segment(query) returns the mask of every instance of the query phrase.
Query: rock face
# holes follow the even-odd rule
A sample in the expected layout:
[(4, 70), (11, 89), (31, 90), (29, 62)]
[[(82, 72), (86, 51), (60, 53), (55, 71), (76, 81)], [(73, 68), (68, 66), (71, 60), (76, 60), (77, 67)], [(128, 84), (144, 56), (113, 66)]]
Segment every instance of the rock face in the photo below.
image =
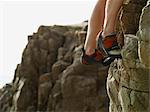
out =
[(7, 112), (9, 112), (11, 108), (12, 104), (12, 100), (14, 92), (12, 88), (12, 85), (7, 84), (1, 89), (0, 90), (0, 111)]
[[(142, 13), (140, 17), (139, 30), (136, 35), (126, 34), (124, 34), (124, 46), (122, 50), (122, 55), (123, 59), (117, 60), (116, 60), (110, 65), (109, 72), (107, 80), (107, 89), (110, 100), (109, 112), (149, 112), (150, 108), (149, 97), (149, 79), (150, 65), (149, 67), (150, 61), (150, 40), (149, 42), (150, 36), (150, 7), (150, 1), (148, 0), (147, 5), (143, 8)], [(125, 32), (129, 33), (128, 32), (132, 29), (131, 28), (125, 27)], [(130, 26), (128, 25), (126, 24), (126, 26)]]
[[(87, 28), (87, 21), (79, 25), (65, 26), (40, 26), (37, 32), (32, 35), (28, 36), (28, 43), (23, 52), (21, 63), (17, 65), (12, 83), (5, 86), (0, 90), (0, 112), (46, 112), (104, 112), (149, 112), (150, 108), (149, 97), (150, 82), (149, 84), (150, 58), (150, 0), (127, 0), (126, 4), (124, 5), (120, 14), (121, 25), (116, 28), (120, 31), (119, 39), (120, 45), (123, 46), (122, 51), (122, 59), (115, 60), (109, 67), (105, 67), (100, 64), (98, 65), (80, 65), (79, 58), (81, 54), (81, 49), (85, 40)], [(107, 78), (107, 94), (105, 88), (106, 82)], [(110, 106), (109, 104), (108, 96), (110, 100)]]
[(4, 87), (0, 92), (1, 95), (0, 100), (0, 112), (4, 112), (8, 111), (13, 112), (29, 112), (38, 111), (61, 112), (73, 112), (78, 111), (83, 112), (87, 111), (98, 112), (108, 112), (108, 99), (105, 87), (105, 79), (106, 81), (108, 67), (105, 67), (101, 65), (88, 65), (90, 66), (80, 65), (79, 58), (81, 54), (81, 49), (83, 45), (85, 39), (87, 27), (87, 22), (85, 22), (79, 26), (43, 26), (39, 27), (38, 31), (32, 35), (28, 36), (28, 43), (26, 47), (23, 52), (22, 61), (16, 68), (15, 75), (12, 84), (7, 88)]

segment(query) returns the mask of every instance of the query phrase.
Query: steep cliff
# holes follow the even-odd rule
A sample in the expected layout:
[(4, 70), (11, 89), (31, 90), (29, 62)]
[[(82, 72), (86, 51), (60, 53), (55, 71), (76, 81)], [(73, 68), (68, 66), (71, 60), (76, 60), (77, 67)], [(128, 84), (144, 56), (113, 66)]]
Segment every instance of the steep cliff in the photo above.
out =
[(108, 112), (108, 100), (105, 87), (105, 79), (106, 81), (108, 67), (105, 67), (100, 64), (99, 66), (95, 65), (90, 65), (88, 66), (80, 64), (79, 59), (81, 52), (81, 48), (84, 42), (87, 28), (87, 22), (83, 22), (81, 25), (69, 26), (40, 26), (37, 32), (32, 35), (28, 36), (28, 43), (26, 47), (23, 52), (22, 61), (20, 64), (18, 64), (12, 84), (6, 86), (1, 90), (0, 94), (2, 94), (0, 98), (0, 112), (13, 111), (25, 111), (29, 112), (36, 111), (62, 112), (71, 111), (90, 111), (94, 112), (98, 111), (103, 112)]
[[(120, 14), (120, 21), (117, 26), (119, 41), (122, 46), (122, 59), (115, 60), (110, 66), (94, 65), (80, 65), (79, 58), (81, 54), (81, 49), (85, 40), (87, 28), (87, 21), (79, 25), (65, 26), (40, 26), (37, 32), (32, 35), (28, 36), (28, 43), (23, 52), (21, 63), (17, 65), (12, 83), (5, 86), (0, 90), (0, 112), (21, 112), (25, 111), (30, 112), (37, 111), (60, 112), (108, 112), (108, 106), (110, 112), (149, 112), (149, 89), (150, 85), (149, 81), (150, 59), (150, 7), (150, 0), (146, 3), (147, 0), (129, 0), (131, 1), (124, 5)], [(107, 80), (107, 94), (106, 91), (106, 78)]]
[[(122, 59), (116, 60), (111, 64), (109, 69), (107, 81), (107, 89), (110, 100), (109, 112), (149, 112), (150, 110), (150, 105), (149, 100), (150, 102), (149, 95), (149, 90), (150, 84), (149, 80), (150, 72), (150, 0), (148, 0), (147, 5), (143, 8), (142, 13), (140, 17), (139, 28), (139, 30), (135, 36), (133, 31), (132, 35), (127, 33), (131, 33), (131, 29), (137, 27), (129, 26), (133, 24), (127, 25), (131, 22), (134, 23), (132, 22), (139, 20), (136, 18), (132, 18), (132, 19), (128, 21), (126, 19), (126, 23), (122, 21), (125, 27), (124, 32), (124, 46), (122, 49)], [(123, 16), (129, 17), (129, 16), (132, 12), (125, 12)], [(125, 10), (129, 5), (133, 5), (129, 3), (128, 5), (124, 6)], [(143, 0), (142, 3), (137, 5), (143, 5), (141, 4), (145, 2)], [(135, 11), (133, 14), (135, 15)]]

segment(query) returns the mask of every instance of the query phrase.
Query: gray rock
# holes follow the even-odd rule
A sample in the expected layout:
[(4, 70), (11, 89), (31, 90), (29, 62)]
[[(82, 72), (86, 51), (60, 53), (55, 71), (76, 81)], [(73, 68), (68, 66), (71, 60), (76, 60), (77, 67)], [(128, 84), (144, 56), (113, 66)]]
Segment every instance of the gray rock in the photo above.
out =
[(141, 16), (139, 29), (139, 33), (137, 34), (140, 38), (138, 50), (139, 50), (139, 54), (140, 62), (146, 66), (146, 67), (150, 68), (150, 26), (149, 28), (150, 24), (150, 19), (147, 18), (150, 18), (150, 1), (148, 0), (147, 4), (143, 9), (142, 15)]
[(148, 4), (150, 3), (149, 0), (147, 6), (145, 6), (141, 15), (139, 27), (139, 30), (136, 36), (134, 35), (125, 35), (124, 44), (124, 46), (122, 50), (122, 59), (116, 60), (112, 63), (109, 69), (109, 72), (107, 80), (107, 90), (110, 101), (109, 111), (112, 112), (149, 112), (149, 70), (150, 72), (149, 65), (149, 61), (150, 57), (149, 50), (149, 36), (150, 38), (149, 31), (150, 33), (149, 24), (149, 18), (148, 20), (150, 9)]

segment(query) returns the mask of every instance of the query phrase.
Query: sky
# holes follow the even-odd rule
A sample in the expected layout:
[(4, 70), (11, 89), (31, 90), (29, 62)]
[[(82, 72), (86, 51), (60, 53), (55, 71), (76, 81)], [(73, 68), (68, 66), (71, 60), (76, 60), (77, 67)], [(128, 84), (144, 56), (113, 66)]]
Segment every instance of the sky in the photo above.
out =
[(13, 80), (14, 74), (17, 64), (21, 63), (21, 61), (22, 53), (27, 43), (27, 36), (32, 34), (37, 31), (38, 27), (41, 25), (47, 25), (45, 26), (57, 24), (60, 25), (76, 24), (88, 19), (89, 19), (93, 9), (96, 2), (96, 0), (46, 0), (48, 1), (40, 0), (20, 0), (16, 1), (12, 0), (0, 0), (0, 88), (6, 84), (6, 83), (10, 83)]

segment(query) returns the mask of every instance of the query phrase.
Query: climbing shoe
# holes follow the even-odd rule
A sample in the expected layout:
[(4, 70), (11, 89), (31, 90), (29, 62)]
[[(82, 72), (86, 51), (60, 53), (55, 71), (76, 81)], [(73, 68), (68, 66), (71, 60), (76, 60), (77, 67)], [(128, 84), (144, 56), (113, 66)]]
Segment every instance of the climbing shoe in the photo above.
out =
[(117, 38), (115, 33), (111, 33), (111, 34), (105, 37), (102, 36), (102, 32), (101, 31), (98, 35), (97, 40), (97, 49), (103, 52), (102, 54), (104, 54), (104, 58), (102, 63), (104, 64), (102, 65), (108, 65), (113, 61), (114, 61), (115, 58), (121, 58), (121, 50), (119, 46), (118, 45)]
[(89, 65), (94, 64), (101, 64), (102, 63), (104, 58), (102, 53), (100, 53), (102, 52), (96, 49), (95, 48), (95, 52), (91, 55), (86, 55), (84, 48), (82, 48), (82, 53), (80, 57), (80, 60), (81, 64)]

